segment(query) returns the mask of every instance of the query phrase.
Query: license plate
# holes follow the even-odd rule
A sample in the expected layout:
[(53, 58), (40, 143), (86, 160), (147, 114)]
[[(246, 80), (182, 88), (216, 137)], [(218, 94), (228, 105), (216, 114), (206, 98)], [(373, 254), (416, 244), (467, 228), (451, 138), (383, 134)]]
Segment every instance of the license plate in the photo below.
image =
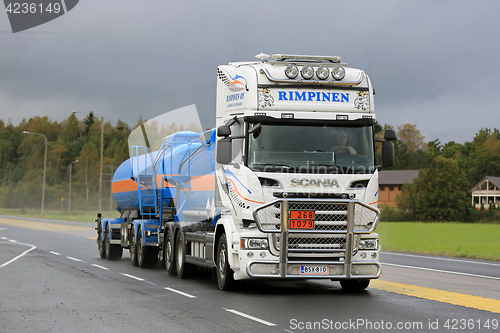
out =
[(301, 265), (300, 268), (300, 275), (328, 275), (329, 273), (329, 266), (327, 265), (319, 265), (314, 266), (306, 265)]

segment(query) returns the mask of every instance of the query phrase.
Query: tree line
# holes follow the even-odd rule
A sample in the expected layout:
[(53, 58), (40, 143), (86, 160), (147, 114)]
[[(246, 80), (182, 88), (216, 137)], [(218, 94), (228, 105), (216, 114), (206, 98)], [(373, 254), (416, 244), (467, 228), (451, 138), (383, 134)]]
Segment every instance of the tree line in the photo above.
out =
[[(27, 134), (23, 132), (44, 134), (47, 139), (47, 147), (45, 209), (64, 210), (69, 209), (69, 185), (71, 176), (71, 210), (98, 210), (100, 167), (101, 131), (103, 135), (103, 174), (102, 211), (113, 210), (117, 207), (111, 194), (111, 182), (113, 173), (129, 156), (129, 139), (132, 129), (128, 124), (120, 120), (114, 126), (109, 122), (104, 123), (90, 111), (83, 119), (79, 120), (74, 113), (62, 122), (52, 121), (47, 116), (24, 119), (17, 127), (0, 120), (0, 208), (40, 209), (45, 149), (45, 141), (42, 136)], [(157, 144), (164, 136), (186, 129), (182, 126), (172, 122), (167, 127), (159, 125), (156, 121), (146, 122), (141, 118), (134, 128), (140, 126), (148, 132), (150, 144)], [(195, 124), (188, 124), (187, 130), (199, 131)]]
[[(30, 135), (22, 132), (45, 134), (47, 141), (46, 186), (45, 193), (45, 208), (55, 210), (68, 209), (70, 167), (72, 163), (71, 208), (77, 210), (97, 210), (98, 193), (100, 169), (101, 120), (90, 112), (84, 119), (79, 121), (74, 113), (62, 122), (52, 121), (46, 116), (24, 119), (17, 127), (0, 121), (0, 207), (7, 208), (40, 209), (41, 200), (45, 145), (45, 139), (38, 135)], [(128, 137), (131, 132), (129, 125), (120, 120), (114, 126), (109, 122), (104, 123), (103, 168), (103, 210), (110, 205), (110, 181), (112, 171), (128, 158)]]
[[(471, 141), (460, 144), (453, 141), (443, 144), (437, 139), (426, 143), (424, 138), (414, 124), (403, 124), (396, 129), (398, 140), (395, 144), (395, 163), (391, 170), (420, 170), (418, 178), (414, 179), (413, 184), (404, 184), (402, 192), (396, 199), (397, 209), (384, 208), (385, 219), (391, 220), (442, 221), (500, 221), (500, 210), (496, 209), (494, 205), (489, 205), (490, 210), (485, 210), (482, 205), (480, 212), (473, 205), (469, 190), (482, 179), (486, 176), (500, 176), (500, 131), (496, 128), (492, 129), (486, 128), (480, 129)], [(376, 135), (382, 137), (385, 129), (390, 128), (394, 130), (393, 126), (376, 124), (375, 129)]]
[[(42, 183), (45, 145), (43, 136), (22, 134), (26, 132), (45, 134), (48, 142), (45, 199), (45, 209), (63, 210), (68, 209), (69, 183), (71, 176), (71, 208), (77, 210), (97, 210), (100, 164), (101, 120), (91, 112), (80, 121), (74, 113), (61, 122), (53, 121), (46, 116), (25, 119), (17, 126), (0, 121), (0, 208), (40, 209), (41, 203)], [(471, 199), (468, 190), (485, 176), (500, 176), (500, 131), (496, 129), (480, 129), (472, 141), (461, 144), (452, 141), (443, 144), (437, 139), (428, 143), (414, 124), (404, 124), (394, 129), (391, 125), (375, 123), (375, 137), (382, 138), (385, 130), (389, 128), (396, 130), (399, 139), (395, 144), (395, 163), (392, 170), (420, 170), (419, 177), (411, 184), (405, 184), (397, 201), (398, 211), (386, 210), (401, 220), (461, 221), (478, 219), (471, 206)], [(103, 183), (102, 210), (115, 209), (115, 203), (111, 196), (111, 181), (114, 170), (129, 157), (128, 139), (133, 129), (126, 123), (118, 119), (116, 126), (107, 121), (104, 125), (103, 156)], [(162, 129), (167, 135), (180, 129), (173, 124), (169, 128)], [(141, 119), (134, 128), (144, 123)], [(380, 156), (380, 145), (376, 151)]]

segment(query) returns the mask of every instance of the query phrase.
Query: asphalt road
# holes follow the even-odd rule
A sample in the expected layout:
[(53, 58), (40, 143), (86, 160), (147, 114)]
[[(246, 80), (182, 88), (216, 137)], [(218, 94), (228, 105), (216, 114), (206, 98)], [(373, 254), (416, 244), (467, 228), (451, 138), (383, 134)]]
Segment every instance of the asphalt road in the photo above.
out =
[(384, 252), (381, 257), (384, 271), (380, 279), (372, 282), (366, 291), (354, 294), (343, 293), (338, 282), (312, 280), (302, 281), (252, 281), (242, 284), (238, 290), (230, 292), (219, 291), (209, 272), (199, 271), (195, 277), (184, 281), (168, 276), (163, 269), (142, 269), (131, 266), (127, 250), (120, 261), (110, 261), (99, 258), (92, 224), (16, 219), (0, 217), (0, 332), (153, 332), (333, 332), (357, 331), (364, 332), (440, 332), (455, 331), (478, 332), (500, 332), (500, 263), (476, 260)]

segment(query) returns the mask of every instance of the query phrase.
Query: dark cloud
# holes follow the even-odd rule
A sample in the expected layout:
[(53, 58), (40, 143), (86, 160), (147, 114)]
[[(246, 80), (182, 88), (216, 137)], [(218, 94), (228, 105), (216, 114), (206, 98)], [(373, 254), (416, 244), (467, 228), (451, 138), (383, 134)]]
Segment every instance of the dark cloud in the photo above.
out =
[(255, 1), (249, 2), (223, 1), (108, 1), (86, 0), (65, 15), (44, 25), (16, 34), (10, 33), (7, 16), (0, 14), (0, 39), (2, 47), (0, 54), (0, 119), (6, 120), (10, 117), (14, 124), (35, 115), (48, 115), (55, 120), (64, 120), (74, 110), (93, 110), (115, 123), (119, 118), (133, 125), (142, 117), (148, 119), (170, 110), (196, 102), (205, 128), (214, 125), (216, 66), (233, 61), (251, 60), (259, 52), (331, 55), (340, 55), (350, 66), (362, 68), (371, 74), (376, 90), (376, 108), (379, 121), (397, 126), (407, 122), (416, 124), (428, 140), (455, 141), (459, 142), (470, 141), (481, 127), (493, 127), (500, 122), (500, 116), (494, 112), (500, 98), (491, 88), (500, 73), (496, 58), (500, 48), (495, 38), (500, 24), (496, 18), (500, 5), (497, 1), (337, 1)]

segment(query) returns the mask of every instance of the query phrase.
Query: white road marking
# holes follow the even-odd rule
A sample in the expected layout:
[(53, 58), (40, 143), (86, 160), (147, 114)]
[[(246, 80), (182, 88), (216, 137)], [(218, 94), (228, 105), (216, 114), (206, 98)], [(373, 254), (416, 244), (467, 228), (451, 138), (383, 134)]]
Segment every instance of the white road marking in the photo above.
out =
[(91, 264), (92, 266), (105, 270), (109, 270), (109, 268), (95, 264)]
[(6, 230), (6, 228), (0, 228), (0, 230)]
[(420, 267), (412, 266), (400, 265), (396, 264), (384, 263), (381, 262), (382, 265), (386, 265), (391, 266), (406, 268), (423, 270), (427, 271), (431, 271), (451, 274), (468, 276), (475, 277), (491, 279), (500, 280), (500, 277), (487, 276), (474, 274), (460, 272), (450, 271), (435, 269)]
[(191, 295), (181, 291), (174, 289), (173, 288), (165, 287), (164, 289), (174, 292), (189, 298), (196, 298), (196, 296)]
[(276, 324), (272, 323), (266, 321), (252, 316), (238, 311), (236, 310), (224, 308), (227, 311), (235, 314), (255, 321), (268, 326), (276, 326)]
[(483, 262), (479, 261), (463, 260), (459, 259), (447, 258), (434, 257), (430, 256), (418, 255), (408, 254), (402, 253), (386, 252), (382, 252), (382, 256), (384, 254), (390, 255), (401, 256), (413, 257), (429, 259), (440, 260), (451, 261), (463, 263), (467, 263), (478, 264), (496, 266), (500, 266), (500, 264), (496, 263)]
[(49, 253), (56, 255), (58, 255), (58, 256), (62, 254), (56, 252), (50, 251)]
[(9, 242), (16, 243), (18, 242), (15, 240), (9, 240)]
[(7, 239), (6, 237), (0, 237), (0, 239), (4, 240), (8, 240)]
[(144, 281), (146, 280), (135, 276), (123, 273), (119, 273), (122, 275), (136, 280), (140, 281)]
[(71, 257), (67, 256), (66, 258), (67, 258), (74, 261), (80, 262), (84, 262), (85, 264), (85, 262), (79, 259), (78, 259)]
[(0, 264), (0, 268), (6, 266), (11, 263), (22, 257), (28, 253), (36, 248), (36, 246), (28, 244), (18, 243), (17, 244), (28, 246), (32, 247), (31, 248), (25, 251), (21, 254), (17, 256), (9, 261), (1, 265)]
[(147, 281), (145, 281), (146, 283), (156, 286), (157, 284)]

